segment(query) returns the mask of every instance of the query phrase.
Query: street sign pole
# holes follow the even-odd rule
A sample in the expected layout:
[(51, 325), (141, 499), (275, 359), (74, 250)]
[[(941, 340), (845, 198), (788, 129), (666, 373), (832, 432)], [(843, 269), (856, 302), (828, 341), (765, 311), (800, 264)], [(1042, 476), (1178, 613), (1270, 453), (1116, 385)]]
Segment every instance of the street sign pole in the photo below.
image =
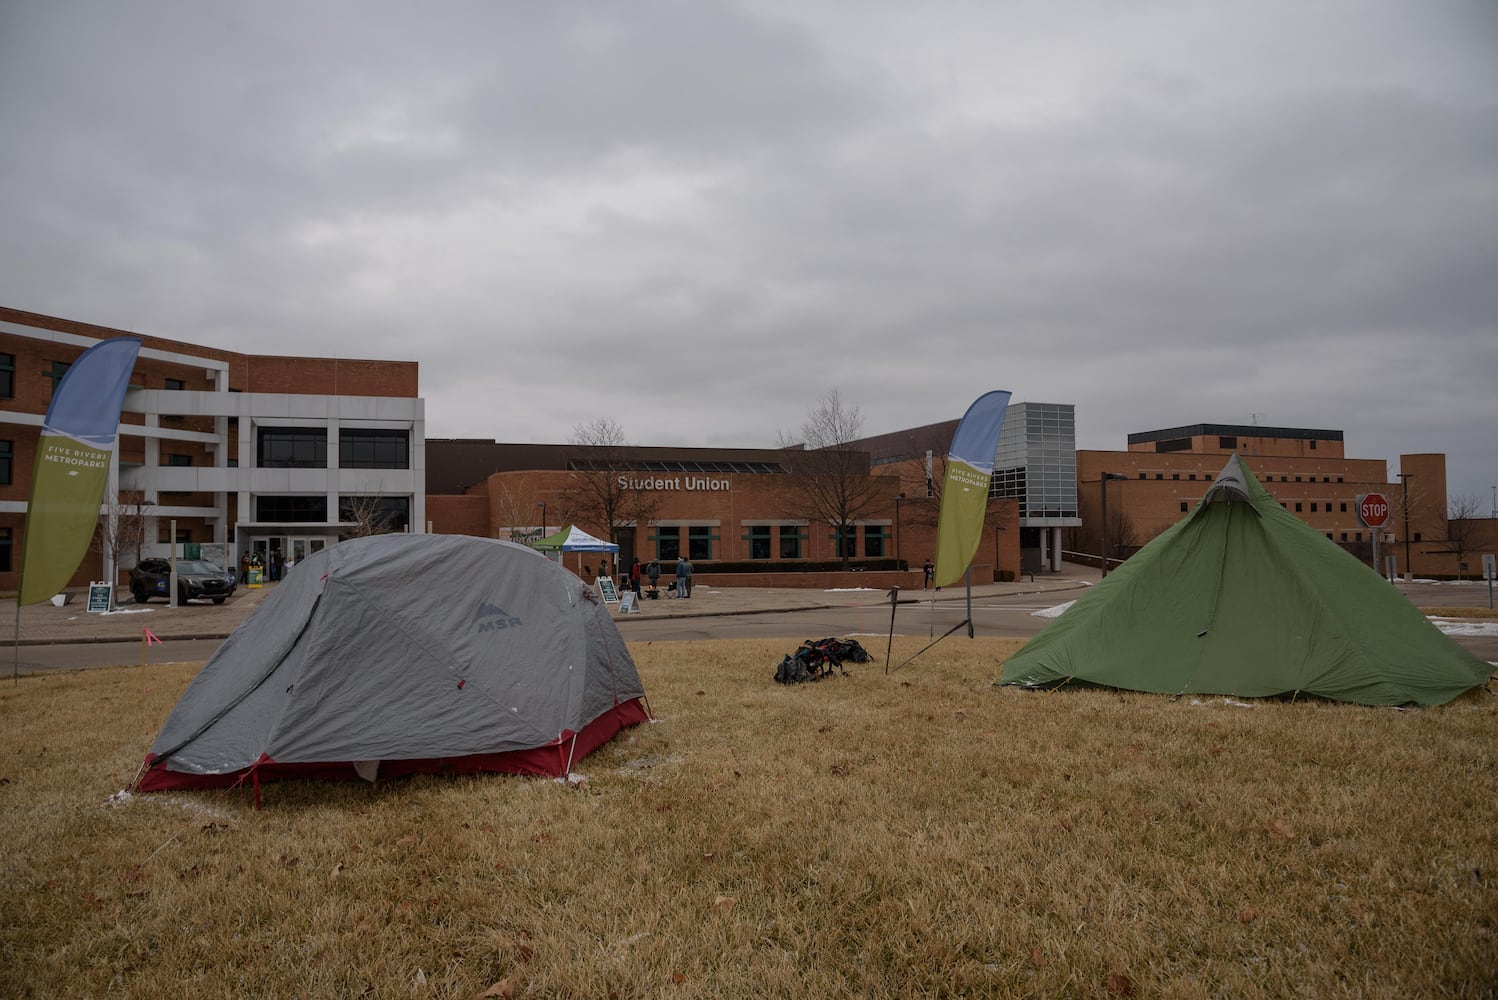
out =
[(1359, 520), (1369, 529), (1372, 536), (1372, 567), (1376, 573), (1380, 573), (1379, 558), (1379, 536), (1388, 517), (1390, 509), (1387, 499), (1380, 493), (1368, 493), (1358, 497), (1357, 505)]

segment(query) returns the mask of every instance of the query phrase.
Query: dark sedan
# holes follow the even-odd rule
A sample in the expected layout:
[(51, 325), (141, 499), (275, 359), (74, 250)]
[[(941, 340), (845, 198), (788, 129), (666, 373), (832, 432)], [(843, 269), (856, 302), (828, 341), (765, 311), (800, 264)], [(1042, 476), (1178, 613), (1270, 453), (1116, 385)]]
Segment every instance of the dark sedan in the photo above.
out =
[[(195, 598), (209, 598), (216, 604), (221, 604), (235, 592), (236, 576), (210, 562), (199, 560), (177, 560), (178, 603), (183, 604)], [(136, 603), (144, 604), (152, 597), (170, 598), (170, 563), (167, 559), (153, 559), (141, 560), (131, 573), (130, 589)]]

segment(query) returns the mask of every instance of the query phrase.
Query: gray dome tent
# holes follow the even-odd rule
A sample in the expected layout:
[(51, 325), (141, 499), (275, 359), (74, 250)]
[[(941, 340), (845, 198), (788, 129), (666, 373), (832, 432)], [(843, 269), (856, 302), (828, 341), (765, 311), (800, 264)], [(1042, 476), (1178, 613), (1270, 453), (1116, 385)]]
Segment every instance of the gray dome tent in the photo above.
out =
[(611, 618), (588, 585), (541, 554), (513, 543), (456, 535), (398, 534), (348, 540), (299, 562), (249, 619), (229, 637), (188, 687), (151, 748), (138, 788), (145, 791), (229, 785), (288, 777), (348, 778), (477, 771), (565, 775), (576, 761), (624, 728), (648, 718), (637, 670)]

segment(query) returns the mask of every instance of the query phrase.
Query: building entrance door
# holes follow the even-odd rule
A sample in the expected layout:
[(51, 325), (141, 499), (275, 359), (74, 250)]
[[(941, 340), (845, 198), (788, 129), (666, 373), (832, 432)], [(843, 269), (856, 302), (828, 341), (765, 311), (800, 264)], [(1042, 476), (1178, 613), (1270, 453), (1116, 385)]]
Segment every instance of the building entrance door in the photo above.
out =
[(318, 536), (257, 536), (252, 539), (252, 549), (260, 558), (267, 579), (272, 582), (280, 580), (285, 572), (312, 554), (322, 551), (329, 543), (329, 538)]

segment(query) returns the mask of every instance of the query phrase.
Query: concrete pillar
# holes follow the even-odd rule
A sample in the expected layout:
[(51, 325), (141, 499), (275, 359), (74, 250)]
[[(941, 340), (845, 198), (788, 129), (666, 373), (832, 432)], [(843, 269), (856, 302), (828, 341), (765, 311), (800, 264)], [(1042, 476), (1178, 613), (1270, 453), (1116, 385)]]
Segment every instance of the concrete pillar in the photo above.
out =
[(1062, 567), (1062, 528), (1058, 526), (1048, 529), (1051, 536), (1051, 551), (1052, 557), (1051, 568), (1053, 572), (1060, 572)]
[(1043, 528), (1039, 531), (1040, 557), (1040, 564), (1043, 570), (1049, 565), (1050, 558), (1048, 553), (1049, 533), (1047, 529)]

